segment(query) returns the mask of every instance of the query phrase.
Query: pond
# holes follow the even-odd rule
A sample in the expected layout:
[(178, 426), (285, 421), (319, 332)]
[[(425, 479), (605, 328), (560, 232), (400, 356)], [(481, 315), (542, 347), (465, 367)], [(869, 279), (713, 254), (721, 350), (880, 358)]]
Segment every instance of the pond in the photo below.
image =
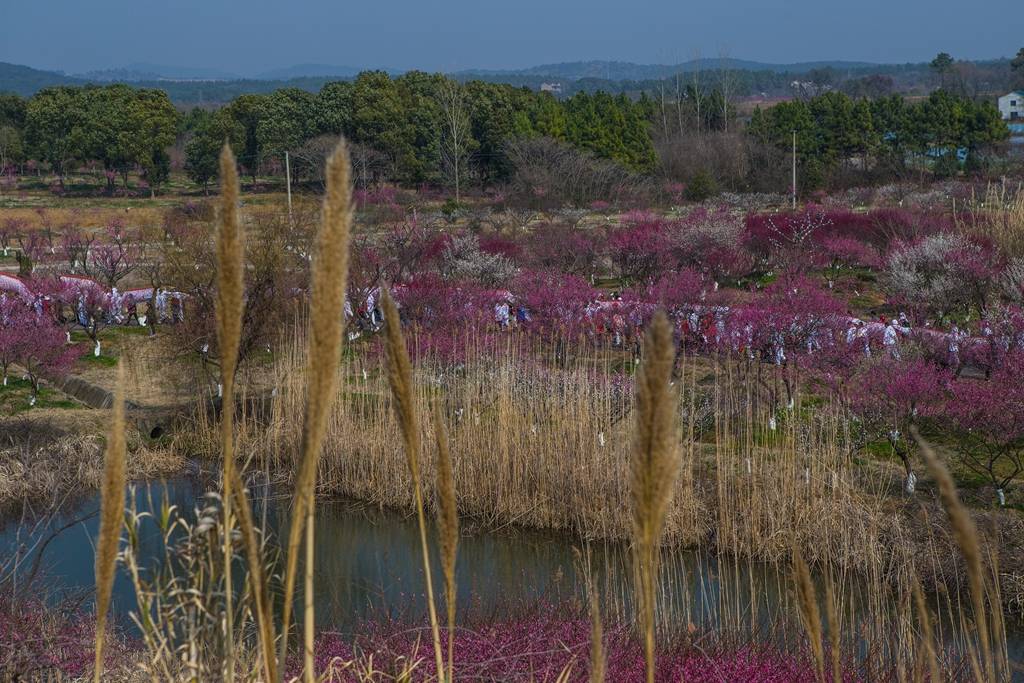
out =
[[(346, 632), (368, 619), (387, 616), (405, 620), (421, 620), (425, 614), (424, 583), (416, 518), (342, 502), (318, 503), (316, 522), (316, 615), (319, 626)], [(621, 544), (592, 544), (583, 556), (565, 535), (527, 531), (475, 532), (469, 529), (460, 538), (457, 571), (460, 618), (507, 614), (512, 609), (585, 602), (582, 562), (586, 562), (607, 605), (605, 611), (629, 609), (628, 554)], [(790, 613), (788, 577), (775, 565), (727, 560), (696, 551), (667, 551), (663, 569), (663, 614), (681, 628), (691, 623), (703, 627), (769, 625), (779, 614)], [(91, 591), (94, 584), (93, 545), (97, 530), (98, 496), (93, 496), (51, 518), (29, 538), (17, 519), (0, 522), (0, 558), (11, 558), (21, 545), (23, 576), (37, 560), (54, 596), (67, 591)], [(163, 497), (189, 515), (208, 488), (197, 479), (185, 477), (134, 487), (137, 508), (144, 511)], [(286, 519), (287, 497), (258, 496), (257, 513), (274, 535)], [(113, 601), (114, 616), (128, 625), (127, 614), (136, 607), (131, 584), (122, 571), (116, 580)], [(140, 546), (143, 563), (155, 566), (162, 556), (162, 544), (155, 522), (144, 525)], [(1009, 635), (1010, 658), (1019, 661), (1024, 653), (1024, 634), (1016, 631)], [(443, 585), (435, 556), (435, 588)], [(40, 542), (63, 528), (43, 546)]]

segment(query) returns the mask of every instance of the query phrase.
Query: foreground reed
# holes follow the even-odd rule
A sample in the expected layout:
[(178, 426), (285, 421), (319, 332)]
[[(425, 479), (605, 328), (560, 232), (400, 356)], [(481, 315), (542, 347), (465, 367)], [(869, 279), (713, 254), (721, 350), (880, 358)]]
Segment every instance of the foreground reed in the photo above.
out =
[[(312, 279), (306, 398), (299, 466), (296, 477), (290, 528), (288, 538), (280, 662), (286, 661), (289, 624), (299, 552), (304, 526), (308, 553), (314, 552), (313, 513), (317, 466), (326, 429), (327, 419), (336, 396), (344, 318), (342, 314), (348, 270), (348, 244), (352, 212), (348, 153), (342, 142), (327, 163), (327, 191), (324, 202), (322, 226), (317, 239)], [(307, 557), (305, 580), (306, 594), (304, 636), (305, 679), (313, 681), (313, 568)]]
[(126, 464), (125, 415), (124, 394), (125, 376), (124, 365), (118, 364), (117, 387), (112, 408), (113, 412), (104, 459), (104, 474), (101, 489), (101, 503), (99, 535), (96, 545), (96, 616), (94, 682), (99, 683), (103, 670), (103, 649), (107, 615), (112, 592), (123, 522)]
[(455, 570), (458, 547), (459, 525), (454, 478), (448, 445), (448, 438), (443, 416), (439, 407), (435, 403), (433, 419), (437, 456), (436, 481), (438, 514), (437, 521), (442, 569), (444, 577), (448, 632), (447, 637), (447, 669), (451, 678), (453, 669), (453, 654), (455, 634), (456, 596)]
[(652, 322), (645, 341), (644, 356), (636, 391), (636, 422), (630, 466), (630, 487), (633, 506), (633, 537), (640, 627), (644, 643), (648, 683), (653, 683), (655, 672), (655, 599), (661, 541), (666, 515), (672, 500), (679, 463), (677, 454), (678, 430), (675, 420), (675, 401), (671, 395), (670, 384), (674, 358), (674, 347), (671, 330), (664, 313), (659, 312)]
[(444, 668), (437, 615), (434, 600), (420, 471), (420, 428), (414, 397), (412, 368), (402, 331), (397, 309), (389, 294), (385, 291), (382, 298), (382, 304), (385, 320), (385, 347), (387, 359), (387, 372), (397, 418), (400, 426), (412, 485), (420, 536), (432, 640), (439, 680), (445, 680)]

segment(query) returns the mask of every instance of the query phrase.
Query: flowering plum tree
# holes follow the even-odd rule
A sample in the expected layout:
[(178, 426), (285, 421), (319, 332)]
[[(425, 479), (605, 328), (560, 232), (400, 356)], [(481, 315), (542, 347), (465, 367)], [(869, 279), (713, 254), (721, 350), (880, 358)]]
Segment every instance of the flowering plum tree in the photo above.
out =
[(579, 276), (548, 270), (524, 270), (519, 273), (512, 283), (512, 288), (518, 298), (518, 303), (526, 309), (531, 317), (529, 325), (532, 329), (548, 333), (558, 333), (563, 336), (571, 336), (579, 333), (585, 319), (587, 306), (597, 298), (597, 291), (585, 280)]
[(28, 309), (22, 302), (12, 297), (0, 295), (0, 372), (2, 372), (2, 386), (8, 386), (8, 372), (11, 365), (17, 361), (23, 339), (22, 323)]
[(817, 255), (816, 235), (832, 225), (832, 221), (826, 212), (819, 207), (812, 205), (800, 212), (777, 214), (767, 214), (755, 213), (748, 216), (746, 242), (749, 248), (777, 267), (792, 269), (804, 268)]
[(567, 225), (555, 225), (537, 227), (529, 234), (525, 247), (524, 261), (534, 268), (544, 270), (558, 270), (563, 272), (586, 277), (594, 273), (599, 256), (598, 236), (593, 230), (583, 231)]
[(45, 317), (38, 317), (26, 309), (26, 313), (18, 321), (17, 327), (19, 340), (15, 342), (15, 361), (24, 368), (31, 385), (32, 395), (29, 404), (34, 405), (37, 399), (41, 383), (44, 378), (62, 376), (68, 373), (79, 353), (74, 346), (67, 346), (64, 333), (60, 328)]
[(988, 381), (960, 380), (954, 384), (949, 400), (944, 403), (939, 416), (950, 423), (960, 459), (965, 467), (986, 479), (995, 489), (1000, 505), (1005, 504), (1005, 491), (1024, 470), (1024, 383), (1020, 382), (1024, 374), (1024, 352), (1017, 351), (1008, 356), (1002, 366), (995, 370)]
[(897, 243), (889, 255), (886, 265), (886, 280), (897, 301), (936, 313), (942, 313), (973, 308), (984, 314), (1001, 279), (1004, 267), (1001, 256), (990, 246), (973, 241), (960, 234), (943, 233), (930, 236), (913, 243)]
[(458, 235), (451, 238), (441, 254), (441, 269), (446, 278), (461, 281), (474, 281), (488, 287), (500, 286), (512, 278), (516, 271), (515, 263), (508, 257), (499, 253), (489, 253), (482, 250), (478, 238), (473, 235)]
[(667, 236), (664, 222), (648, 214), (636, 213), (624, 218), (624, 226), (612, 232), (607, 242), (609, 256), (619, 271), (619, 275), (623, 282), (642, 282), (656, 278), (671, 265), (670, 244)]
[(117, 286), (119, 282), (136, 270), (140, 266), (142, 254), (137, 235), (133, 231), (127, 230), (120, 222), (114, 222), (108, 226), (105, 234), (92, 249), (88, 261), (88, 273), (103, 282), (109, 289)]
[(943, 404), (946, 399), (953, 381), (953, 372), (922, 359), (898, 360), (888, 356), (881, 356), (870, 361), (861, 363), (843, 387), (851, 410), (858, 418), (864, 440), (887, 439), (894, 452), (902, 461), (905, 471), (905, 489), (907, 493), (914, 493), (916, 478), (912, 464), (913, 441), (907, 438), (908, 428), (920, 418), (934, 414)]

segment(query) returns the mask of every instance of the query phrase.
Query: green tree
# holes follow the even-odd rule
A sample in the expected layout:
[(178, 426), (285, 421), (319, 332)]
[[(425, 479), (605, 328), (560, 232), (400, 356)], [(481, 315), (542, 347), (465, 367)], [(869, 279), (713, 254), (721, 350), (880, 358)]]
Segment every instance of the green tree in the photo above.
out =
[[(102, 162), (106, 170), (120, 174), (127, 190), (129, 172), (137, 166), (148, 172), (156, 184), (150, 183), (154, 189), (162, 180), (159, 166), (163, 164), (161, 157), (174, 142), (178, 126), (178, 113), (163, 90), (133, 88), (122, 84), (100, 87), (88, 86), (82, 90), (84, 123), (76, 131), (76, 144), (84, 157)], [(108, 173), (108, 190), (113, 191), (113, 175)]]
[(233, 101), (225, 109), (227, 113), (235, 122), (241, 126), (243, 132), (240, 152), (237, 156), (239, 163), (245, 167), (255, 184), (258, 172), (263, 159), (263, 150), (258, 131), (261, 120), (266, 116), (267, 95), (241, 95)]
[(256, 125), (256, 137), (264, 158), (269, 156), (283, 158), (284, 152), (296, 149), (316, 133), (316, 99), (313, 94), (297, 88), (286, 88), (275, 91), (265, 98), (262, 116)]
[(1015, 57), (1011, 60), (1011, 67), (1014, 71), (1019, 72), (1024, 72), (1024, 48), (1020, 48), (1017, 53)]
[(84, 100), (81, 89), (61, 86), (41, 90), (27, 102), (25, 118), (25, 136), (29, 155), (48, 164), (62, 186), (68, 165), (73, 161), (84, 157), (80, 132), (84, 123)]
[(0, 125), (0, 175), (11, 165), (21, 162), (24, 158), (24, 148), (19, 130), (9, 125)]
[(245, 137), (245, 129), (232, 115), (230, 111), (222, 108), (200, 123), (192, 136), (186, 144), (185, 151), (186, 155), (185, 170), (191, 180), (197, 184), (202, 186), (205, 194), (209, 195), (209, 184), (219, 176), (219, 156), (224, 143), (228, 142), (238, 156), (244, 147)]
[(8, 126), (20, 131), (24, 128), (27, 110), (27, 103), (25, 99), (14, 93), (0, 92), (0, 126)]
[(409, 146), (406, 155), (400, 159), (400, 174), (405, 181), (415, 183), (440, 180), (438, 160), (441, 154), (440, 146), (445, 118), (439, 95), (447, 78), (439, 74), (429, 74), (419, 71), (411, 71), (394, 80), (402, 104), (401, 108), (405, 115), (404, 136)]
[(939, 77), (940, 88), (945, 88), (947, 76), (953, 71), (954, 60), (950, 54), (941, 51), (930, 63), (930, 67)]
[(316, 97), (314, 118), (317, 134), (343, 135), (349, 135), (351, 131), (353, 103), (353, 84), (349, 82), (332, 82), (324, 85)]

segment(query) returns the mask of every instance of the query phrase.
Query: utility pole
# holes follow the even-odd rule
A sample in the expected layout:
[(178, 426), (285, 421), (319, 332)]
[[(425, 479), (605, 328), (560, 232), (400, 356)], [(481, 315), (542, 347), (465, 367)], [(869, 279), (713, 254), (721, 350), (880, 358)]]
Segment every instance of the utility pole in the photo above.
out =
[(793, 210), (797, 211), (797, 130), (795, 127), (793, 130), (793, 183), (792, 187), (793, 191)]
[(289, 152), (285, 151), (286, 173), (287, 197), (287, 202), (289, 221), (290, 225), (292, 222), (292, 198), (291, 187), (290, 164), (290, 159)]

